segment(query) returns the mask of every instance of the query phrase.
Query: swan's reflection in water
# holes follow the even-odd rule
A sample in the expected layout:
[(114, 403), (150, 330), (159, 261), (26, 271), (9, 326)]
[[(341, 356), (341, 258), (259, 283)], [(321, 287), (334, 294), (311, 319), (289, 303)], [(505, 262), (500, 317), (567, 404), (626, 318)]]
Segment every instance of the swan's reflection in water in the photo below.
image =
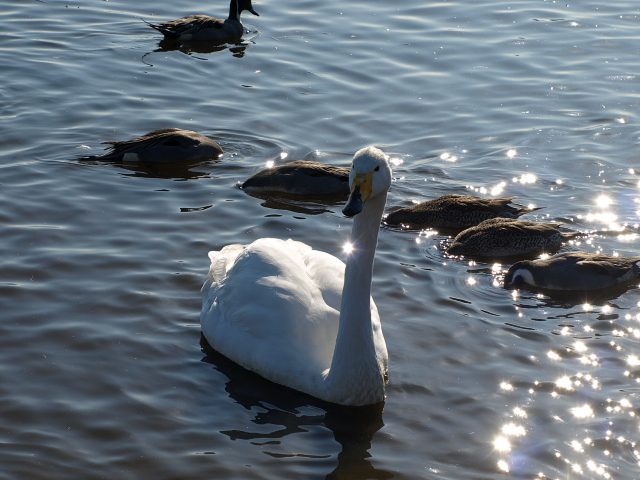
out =
[[(257, 446), (281, 445), (279, 440), (293, 434), (305, 433), (317, 427), (325, 428), (331, 431), (341, 450), (337, 457), (338, 465), (324, 477), (328, 480), (342, 479), (359, 480), (387, 480), (395, 477), (392, 473), (374, 467), (369, 460), (373, 437), (384, 425), (382, 417), (384, 403), (363, 407), (346, 407), (324, 402), (313, 397), (273, 383), (237, 365), (212, 349), (201, 336), (200, 344), (206, 356), (201, 361), (211, 364), (220, 372), (229, 378), (225, 388), (231, 398), (248, 410), (260, 410), (251, 421), (257, 425), (274, 427), (272, 431), (266, 433), (262, 427), (259, 431), (253, 432), (246, 428), (220, 431), (233, 440), (246, 440)], [(317, 459), (332, 458), (333, 454), (309, 452), (282, 453), (265, 450), (264, 453), (275, 458), (302, 457)]]

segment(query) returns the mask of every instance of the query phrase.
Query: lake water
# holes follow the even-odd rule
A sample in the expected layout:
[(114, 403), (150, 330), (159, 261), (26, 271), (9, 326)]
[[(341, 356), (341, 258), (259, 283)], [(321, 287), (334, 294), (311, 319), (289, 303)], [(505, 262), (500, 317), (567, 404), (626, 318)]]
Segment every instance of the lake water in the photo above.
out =
[[(395, 175), (387, 209), (451, 193), (519, 196), (522, 203), (546, 207), (524, 218), (562, 221), (574, 230), (625, 230), (611, 235), (592, 235), (562, 248), (637, 255), (639, 214), (640, 8), (636, 1), (451, 1), (255, 2), (259, 17), (243, 15), (248, 32), (242, 42), (213, 51), (190, 49), (158, 51), (159, 34), (141, 22), (169, 20), (193, 13), (227, 14), (226, 2), (4, 1), (2, 11), (0, 110), (0, 226), (2, 261), (0, 290), (0, 479), (284, 479), (638, 479), (640, 473), (640, 291), (636, 286), (605, 297), (571, 299), (503, 290), (500, 282), (507, 266), (448, 258), (443, 249), (452, 238), (440, 233), (381, 229), (373, 286), (390, 355), (390, 379), (384, 407), (355, 411), (328, 405), (260, 379), (200, 347), (200, 289), (208, 269), (207, 250), (266, 236), (297, 239), (339, 256), (351, 225), (338, 204), (280, 202), (248, 196), (236, 186), (273, 159), (277, 163), (307, 157), (342, 166), (361, 147), (374, 143), (391, 156)], [(103, 141), (128, 139), (162, 127), (185, 127), (218, 139), (227, 151), (220, 161), (162, 168), (78, 161), (76, 156), (101, 153)]]

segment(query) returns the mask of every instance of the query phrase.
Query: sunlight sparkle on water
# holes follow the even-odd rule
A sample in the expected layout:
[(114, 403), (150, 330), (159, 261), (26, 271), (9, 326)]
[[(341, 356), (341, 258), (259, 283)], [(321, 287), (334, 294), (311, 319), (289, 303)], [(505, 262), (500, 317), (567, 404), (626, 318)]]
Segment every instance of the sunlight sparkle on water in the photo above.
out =
[(610, 206), (613, 202), (613, 201), (609, 196), (602, 194), (603, 195), (599, 195), (596, 199), (596, 203), (598, 207), (602, 208), (606, 208)]
[(574, 349), (578, 352), (583, 352), (587, 350), (587, 347), (585, 343), (581, 341), (576, 341), (574, 344)]
[(617, 237), (618, 241), (628, 242), (635, 241), (638, 237), (639, 236), (635, 233), (630, 233), (626, 234), (622, 234)]
[(504, 435), (513, 436), (522, 436), (526, 435), (526, 431), (524, 427), (520, 425), (517, 425), (513, 423), (509, 423), (511, 424), (507, 424), (502, 427), (502, 432)]
[(343, 246), (343, 251), (347, 254), (349, 254), (353, 252), (354, 248), (353, 244), (349, 242), (346, 242)]
[(456, 162), (458, 159), (458, 157), (450, 154), (451, 153), (445, 152), (440, 155), (440, 159), (444, 161), (451, 162)]
[(638, 356), (634, 355), (630, 355), (627, 359), (627, 364), (631, 366), (636, 366), (640, 365), (640, 359)]
[(505, 186), (506, 188), (507, 183), (503, 181), (504, 182), (501, 182), (497, 185), (492, 188), (490, 192), (492, 196), (496, 196), (501, 194), (502, 193), (503, 193)]
[(621, 407), (626, 408), (632, 408), (633, 406), (629, 400), (625, 398), (624, 398), (619, 401)]
[(561, 358), (559, 354), (554, 351), (550, 351), (546, 353), (548, 357), (553, 360), (561, 360)]
[(527, 414), (525, 410), (519, 407), (515, 407), (513, 410), (514, 415), (519, 417), (523, 418), (527, 417)]
[(579, 407), (576, 407), (570, 409), (570, 410), (573, 415), (578, 418), (584, 418), (591, 417), (595, 414), (594, 413), (591, 407), (587, 404), (584, 405)]
[(281, 152), (280, 155), (280, 159), (283, 160), (287, 158), (289, 154), (286, 152)]
[(556, 380), (556, 384), (559, 388), (563, 388), (567, 390), (573, 390), (572, 379), (568, 376), (564, 376)]
[(501, 436), (497, 438), (496, 438), (494, 442), (494, 446), (496, 450), (503, 452), (507, 452), (511, 450), (511, 445), (509, 441), (506, 437)]
[(608, 224), (612, 224), (616, 221), (618, 217), (614, 213), (610, 212), (605, 212), (601, 213), (590, 213), (586, 215), (585, 219), (590, 222), (599, 221)]
[(501, 461), (498, 461), (498, 466), (499, 470), (500, 470), (507, 473), (510, 471), (509, 466), (507, 462), (503, 460), (499, 460)]
[(275, 164), (276, 163), (272, 160), (268, 160), (266, 163), (266, 168), (272, 168)]
[(388, 161), (395, 167), (396, 167), (404, 163), (404, 159), (403, 159), (400, 157), (393, 157)]
[(513, 158), (517, 155), (517, 151), (514, 149), (510, 149), (506, 152), (506, 156), (509, 158)]
[(515, 183), (530, 184), (534, 183), (537, 181), (537, 177), (535, 174), (531, 173), (526, 173), (521, 175), (521, 177), (513, 177), (512, 181)]
[(607, 479), (611, 478), (610, 473), (606, 472), (603, 465), (597, 465), (593, 460), (589, 460), (587, 463), (587, 468), (591, 471), (603, 476), (603, 477)]

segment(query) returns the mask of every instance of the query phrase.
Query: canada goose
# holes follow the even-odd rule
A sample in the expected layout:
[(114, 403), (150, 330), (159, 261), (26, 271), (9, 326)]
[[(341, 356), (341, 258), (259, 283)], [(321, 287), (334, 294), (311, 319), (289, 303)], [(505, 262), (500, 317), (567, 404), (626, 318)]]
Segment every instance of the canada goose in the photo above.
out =
[(577, 232), (561, 232), (558, 228), (562, 223), (544, 223), (508, 218), (493, 218), (482, 222), (476, 226), (467, 229), (461, 232), (455, 237), (454, 241), (446, 252), (452, 255), (461, 255), (475, 257), (512, 256), (533, 253), (559, 247), (562, 241), (572, 238), (581, 234)]
[(280, 166), (263, 169), (252, 176), (242, 184), (242, 189), (254, 193), (283, 193), (297, 195), (334, 195), (341, 194), (346, 197), (349, 193), (349, 167), (338, 167), (313, 161), (298, 160)]
[(485, 220), (496, 217), (517, 218), (521, 215), (537, 210), (543, 207), (531, 208), (515, 203), (515, 207), (510, 204), (517, 196), (511, 196), (496, 198), (483, 198), (471, 195), (453, 194), (449, 194), (424, 202), (409, 208), (401, 208), (390, 213), (383, 222), (389, 225), (405, 225), (416, 228), (424, 228), (428, 227), (439, 228), (465, 229), (476, 225)]
[(355, 216), (350, 239), (353, 246), (346, 265), (337, 258), (298, 241), (269, 238), (258, 239), (249, 245), (230, 245), (209, 254), (211, 265), (209, 275), (203, 287), (201, 326), (205, 338), (215, 350), (242, 366), (272, 381), (306, 393), (326, 401), (346, 405), (368, 405), (384, 401), (388, 356), (377, 309), (370, 295), (375, 252), (381, 220), (391, 182), (391, 169), (384, 153), (375, 147), (366, 147), (355, 154), (350, 175), (350, 197), (342, 212), (348, 216)]
[(240, 16), (242, 11), (246, 10), (259, 17), (259, 14), (253, 9), (251, 0), (231, 0), (230, 5), (228, 18), (224, 20), (207, 15), (191, 15), (174, 20), (157, 24), (153, 24), (145, 21), (148, 25), (162, 33), (167, 40), (191, 42), (200, 41), (213, 41), (220, 40), (231, 37), (241, 36), (244, 32), (244, 28), (240, 20)]
[(86, 156), (80, 157), (81, 160), (97, 160), (154, 163), (168, 163), (192, 161), (197, 159), (218, 158), (223, 154), (223, 149), (217, 142), (196, 132), (175, 128), (162, 128), (130, 140), (102, 142), (109, 145), (107, 148), (108, 152), (100, 155)]
[(585, 291), (601, 289), (632, 281), (640, 277), (639, 256), (631, 257), (618, 257), (581, 251), (571, 251), (539, 259), (519, 261), (512, 265), (505, 276), (504, 285), (508, 288), (519, 288), (524, 284), (548, 290)]

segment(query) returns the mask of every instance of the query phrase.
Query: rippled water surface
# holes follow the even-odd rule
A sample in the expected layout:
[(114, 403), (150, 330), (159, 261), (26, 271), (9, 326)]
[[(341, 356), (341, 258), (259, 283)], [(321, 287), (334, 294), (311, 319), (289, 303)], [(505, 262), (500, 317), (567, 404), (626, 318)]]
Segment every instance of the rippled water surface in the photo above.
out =
[[(313, 479), (637, 479), (640, 465), (640, 293), (636, 287), (592, 298), (553, 298), (524, 290), (515, 294), (500, 287), (506, 265), (448, 258), (443, 250), (451, 238), (441, 233), (381, 229), (373, 287), (390, 355), (390, 380), (384, 407), (355, 411), (328, 405), (260, 379), (200, 346), (200, 289), (208, 269), (207, 250), (268, 236), (300, 240), (340, 257), (352, 220), (342, 217), (340, 204), (255, 198), (236, 187), (272, 159), (278, 164), (305, 156), (341, 166), (361, 147), (374, 143), (391, 155), (395, 177), (387, 208), (458, 192), (485, 196), (518, 195), (522, 203), (545, 207), (527, 218), (562, 221), (576, 231), (606, 230), (562, 247), (625, 255), (638, 254), (638, 148), (640, 9), (636, 1), (452, 1), (256, 2), (259, 17), (243, 15), (248, 33), (236, 44), (162, 50), (159, 35), (140, 20), (168, 20), (192, 13), (227, 14), (225, 2), (99, 1), (71, 2), (6, 0), (2, 10), (0, 110), (0, 217), (2, 264), (0, 284), (0, 478)], [(218, 139), (227, 152), (218, 162), (156, 167), (77, 161), (77, 156), (101, 152), (103, 141), (131, 138), (161, 127), (185, 127)]]

